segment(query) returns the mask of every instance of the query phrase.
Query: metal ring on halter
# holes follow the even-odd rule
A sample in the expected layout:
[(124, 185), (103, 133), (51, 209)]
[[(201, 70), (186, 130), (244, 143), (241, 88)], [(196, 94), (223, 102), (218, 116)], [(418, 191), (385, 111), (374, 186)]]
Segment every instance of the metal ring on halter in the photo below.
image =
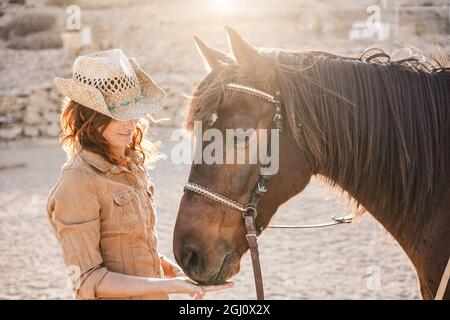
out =
[(255, 207), (251, 206), (247, 206), (246, 205), (244, 213), (243, 211), (242, 213), (244, 220), (246, 216), (250, 216), (251, 214), (255, 219), (257, 216), (257, 211)]

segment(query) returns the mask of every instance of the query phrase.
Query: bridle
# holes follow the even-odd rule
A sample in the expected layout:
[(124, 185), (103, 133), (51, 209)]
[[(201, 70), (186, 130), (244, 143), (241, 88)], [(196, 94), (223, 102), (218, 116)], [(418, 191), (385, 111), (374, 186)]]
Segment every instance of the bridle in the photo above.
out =
[[(250, 249), (254, 274), (256, 291), (258, 300), (264, 300), (264, 292), (257, 240), (263, 229), (256, 226), (257, 208), (259, 202), (262, 196), (267, 190), (267, 185), (271, 175), (265, 175), (261, 174), (247, 205), (243, 205), (227, 197), (204, 186), (189, 181), (185, 186), (184, 191), (188, 190), (212, 200), (218, 203), (241, 212), (245, 222), (246, 232), (246, 239)], [(275, 95), (247, 86), (242, 85), (235, 83), (230, 83), (226, 85), (226, 89), (252, 95), (263, 99), (273, 104), (275, 108), (273, 120), (273, 128), (281, 132), (283, 128), (283, 119), (281, 111), (281, 95), (279, 91), (276, 91)], [(353, 220), (351, 216), (347, 216), (337, 218), (333, 217), (331, 222), (318, 224), (302, 225), (273, 225), (267, 227), (269, 228), (318, 228), (332, 226), (345, 223), (349, 223)], [(270, 141), (267, 148), (267, 154), (270, 155)], [(268, 166), (270, 164), (263, 164), (262, 167)]]

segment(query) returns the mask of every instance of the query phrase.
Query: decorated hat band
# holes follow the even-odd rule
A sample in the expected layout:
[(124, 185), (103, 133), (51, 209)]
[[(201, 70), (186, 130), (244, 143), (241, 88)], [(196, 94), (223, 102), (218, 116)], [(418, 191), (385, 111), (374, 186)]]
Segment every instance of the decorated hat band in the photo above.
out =
[(142, 99), (143, 95), (141, 94), (138, 95), (129, 100), (125, 100), (120, 103), (120, 105), (115, 105), (110, 103), (106, 105), (109, 110), (113, 110), (121, 106), (128, 106), (131, 104), (133, 104), (140, 101)]

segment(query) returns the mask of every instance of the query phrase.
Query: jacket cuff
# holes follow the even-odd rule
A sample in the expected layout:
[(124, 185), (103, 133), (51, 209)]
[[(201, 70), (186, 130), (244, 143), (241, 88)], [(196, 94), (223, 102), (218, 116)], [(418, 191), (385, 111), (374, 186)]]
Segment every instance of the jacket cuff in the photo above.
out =
[(100, 267), (90, 272), (84, 280), (80, 287), (77, 291), (77, 296), (82, 299), (97, 299), (96, 290), (105, 276), (109, 272), (106, 267)]

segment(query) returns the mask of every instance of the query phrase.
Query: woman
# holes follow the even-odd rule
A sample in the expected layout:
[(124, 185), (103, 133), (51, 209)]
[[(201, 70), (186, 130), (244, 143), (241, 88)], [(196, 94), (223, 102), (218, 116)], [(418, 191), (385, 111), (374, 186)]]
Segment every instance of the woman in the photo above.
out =
[(150, 112), (159, 111), (166, 93), (132, 60), (127, 58), (119, 48), (79, 57), (74, 62), (72, 79), (55, 78), (56, 86), (66, 98), (61, 123), (63, 130), (61, 144), (70, 158), (62, 167), (58, 181), (49, 194), (47, 212), (51, 226), (61, 246), (65, 263), (71, 276), (71, 284), (78, 299), (167, 299), (170, 293), (188, 294), (198, 299), (203, 298), (205, 292), (231, 287), (231, 283), (218, 286), (200, 286), (189, 280), (175, 263), (159, 255), (157, 248), (157, 235), (155, 227), (155, 207), (153, 199), (154, 186), (149, 180), (144, 164), (150, 160), (142, 145), (145, 134), (145, 125), (141, 118)]

